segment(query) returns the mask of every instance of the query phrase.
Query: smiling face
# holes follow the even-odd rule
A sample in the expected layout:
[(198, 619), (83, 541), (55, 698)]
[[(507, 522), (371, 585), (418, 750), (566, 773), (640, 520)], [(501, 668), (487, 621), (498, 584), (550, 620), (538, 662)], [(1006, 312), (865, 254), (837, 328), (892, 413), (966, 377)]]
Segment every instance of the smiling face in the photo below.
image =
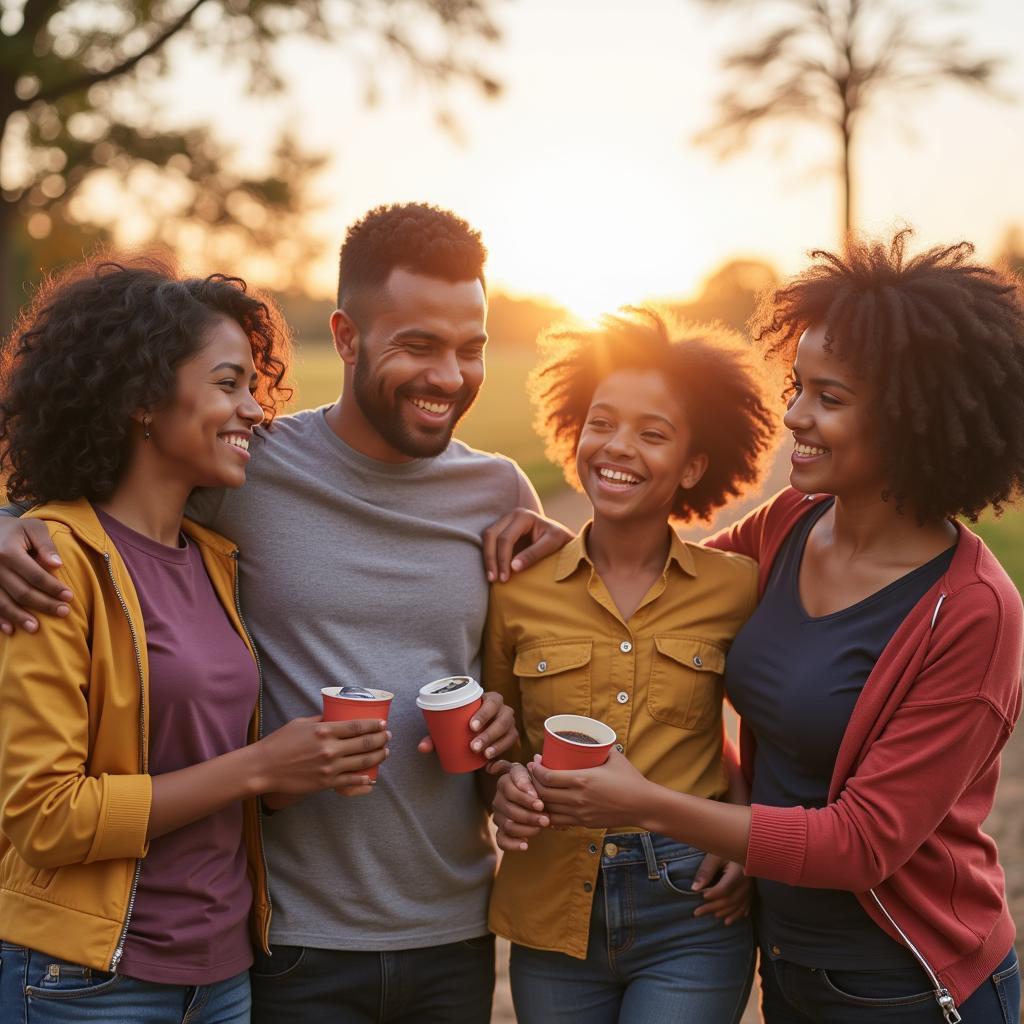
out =
[(585, 417), (576, 451), (576, 470), (597, 516), (618, 520), (668, 519), (680, 487), (693, 488), (707, 467), (706, 455), (691, 452), (691, 432), (684, 404), (664, 374), (656, 370), (624, 369), (612, 373), (597, 386)]
[[(363, 433), (370, 436), (369, 452), (384, 459), (435, 457), (445, 450), (456, 426), (474, 402), (484, 378), (486, 300), (482, 283), (478, 280), (452, 282), (396, 269), (365, 319), (365, 328), (357, 333), (352, 356), (338, 343), (344, 358), (353, 363), (352, 393), (363, 421)], [(347, 326), (336, 312), (333, 323), (336, 335)]]
[(160, 461), (162, 474), (176, 476), (191, 487), (206, 486), (236, 487), (244, 483), (253, 427), (263, 420), (264, 412), (253, 396), (258, 380), (249, 339), (238, 323), (225, 317), (220, 317), (205, 331), (203, 348), (177, 368), (175, 397), (166, 407), (153, 410), (149, 427), (150, 438), (140, 443), (149, 447), (146, 454)]
[(794, 487), (807, 493), (826, 493), (848, 498), (864, 495), (872, 499), (880, 496), (886, 485), (873, 430), (872, 396), (866, 382), (852, 374), (849, 365), (825, 348), (825, 327), (817, 326), (806, 330), (799, 341), (793, 369), (793, 389), (784, 418), (785, 426), (793, 433), (794, 443), (790, 481)]

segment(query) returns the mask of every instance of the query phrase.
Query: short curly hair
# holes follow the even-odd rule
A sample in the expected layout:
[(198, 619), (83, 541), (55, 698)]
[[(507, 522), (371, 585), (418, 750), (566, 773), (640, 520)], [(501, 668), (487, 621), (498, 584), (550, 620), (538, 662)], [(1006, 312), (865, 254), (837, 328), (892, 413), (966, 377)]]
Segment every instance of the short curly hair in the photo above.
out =
[(545, 357), (531, 373), (527, 387), (536, 412), (535, 427), (545, 441), (548, 456), (563, 468), (568, 483), (581, 490), (574, 459), (587, 413), (598, 385), (614, 371), (625, 369), (652, 369), (662, 373), (682, 398), (692, 434), (692, 451), (708, 455), (708, 468), (694, 488), (678, 490), (671, 517), (682, 520), (709, 520), (715, 511), (757, 484), (778, 433), (777, 417), (767, 407), (764, 371), (740, 339), (724, 328), (681, 325), (674, 337), (663, 316), (650, 307), (626, 307), (615, 315), (606, 315), (596, 329), (553, 328), (539, 339)]
[(223, 317), (237, 322), (249, 338), (258, 375), (257, 399), (270, 420), (292, 394), (285, 382), (291, 339), (280, 312), (271, 299), (249, 291), (243, 279), (216, 274), (201, 279), (181, 277), (171, 261), (155, 254), (116, 259), (102, 253), (44, 281), (16, 322), (0, 357), (0, 469), (10, 499), (32, 503), (83, 498), (98, 502), (109, 498), (120, 481), (131, 448), (133, 411), (159, 408), (174, 400), (177, 367), (202, 349), (204, 332)]
[(380, 291), (393, 271), (399, 268), (412, 272), (453, 282), (478, 279), (486, 289), (484, 269), (488, 254), (479, 233), (453, 212), (429, 204), (408, 203), (377, 206), (348, 228), (339, 256), (338, 307), (346, 310), (356, 320), (366, 315), (359, 302), (366, 294)]
[(889, 241), (852, 239), (842, 255), (819, 250), (811, 253), (813, 265), (763, 299), (751, 322), (753, 337), (769, 356), (792, 362), (801, 334), (810, 327), (824, 325), (826, 348), (848, 363), (853, 373), (867, 382), (877, 402), (876, 442), (888, 485), (883, 496), (901, 510), (910, 509), (922, 523), (959, 515), (975, 522), (985, 507), (1000, 505), (1021, 493), (1024, 482), (1024, 308), (1018, 284), (997, 271), (972, 261), (974, 247), (966, 242), (931, 249), (909, 259), (905, 247), (911, 232), (903, 229)]

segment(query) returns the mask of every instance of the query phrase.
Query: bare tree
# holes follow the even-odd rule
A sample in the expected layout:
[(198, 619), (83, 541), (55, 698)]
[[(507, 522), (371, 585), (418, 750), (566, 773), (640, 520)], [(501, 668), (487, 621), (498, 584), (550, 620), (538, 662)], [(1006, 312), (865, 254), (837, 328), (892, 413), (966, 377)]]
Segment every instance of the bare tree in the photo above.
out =
[(255, 174), (243, 172), (207, 124), (174, 127), (155, 97), (170, 65), (170, 46), (214, 53), (223, 64), (243, 66), (251, 92), (266, 95), (283, 92), (287, 84), (274, 61), (280, 42), (302, 36), (361, 53), (368, 98), (374, 90), (373, 70), (381, 57), (400, 60), (433, 87), (467, 81), (492, 96), (500, 86), (475, 59), (483, 44), (496, 42), (500, 34), (491, 16), (489, 0), (57, 0), (0, 0), (0, 333), (9, 322), (12, 282), (20, 277), (13, 257), (20, 238), (23, 250), (61, 223), (88, 231), (91, 225), (72, 201), (98, 173), (114, 174), (123, 184), (144, 168), (150, 193), (171, 207), (159, 211), (166, 241), (174, 242), (174, 231), (187, 222), (245, 237), (252, 246), (269, 252), (295, 224), (305, 188), (325, 157), (304, 151), (286, 132), (269, 136), (267, 165)]
[[(759, 0), (756, 14), (770, 13), (770, 17), (757, 31), (745, 30), (742, 42), (722, 59), (729, 83), (719, 96), (716, 118), (696, 139), (726, 157), (748, 144), (756, 128), (771, 121), (822, 125), (837, 141), (843, 230), (848, 233), (854, 224), (854, 145), (865, 114), (883, 98), (915, 95), (949, 82), (994, 92), (994, 79), (1002, 59), (973, 53), (967, 39), (956, 33), (938, 35), (925, 28), (958, 9), (958, 4), (901, 0)], [(753, 14), (753, 0), (704, 0), (705, 4), (720, 9), (745, 8)]]

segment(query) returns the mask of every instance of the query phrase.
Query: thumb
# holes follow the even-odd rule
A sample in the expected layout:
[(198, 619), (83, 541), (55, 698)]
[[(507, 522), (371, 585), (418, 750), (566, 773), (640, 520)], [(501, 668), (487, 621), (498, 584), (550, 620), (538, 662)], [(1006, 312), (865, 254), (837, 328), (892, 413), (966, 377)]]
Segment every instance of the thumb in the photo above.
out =
[(701, 890), (709, 886), (720, 872), (724, 862), (719, 856), (711, 853), (706, 853), (694, 877), (691, 889), (695, 891)]

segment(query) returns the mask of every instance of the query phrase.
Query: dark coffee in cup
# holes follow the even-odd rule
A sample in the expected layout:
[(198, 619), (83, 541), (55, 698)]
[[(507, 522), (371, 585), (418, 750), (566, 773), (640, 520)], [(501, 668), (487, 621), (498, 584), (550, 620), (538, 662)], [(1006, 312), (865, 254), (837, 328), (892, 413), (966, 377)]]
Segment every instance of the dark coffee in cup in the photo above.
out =
[(600, 745), (600, 741), (589, 735), (578, 731), (567, 730), (563, 731), (556, 731), (554, 735), (573, 742), (590, 745)]

